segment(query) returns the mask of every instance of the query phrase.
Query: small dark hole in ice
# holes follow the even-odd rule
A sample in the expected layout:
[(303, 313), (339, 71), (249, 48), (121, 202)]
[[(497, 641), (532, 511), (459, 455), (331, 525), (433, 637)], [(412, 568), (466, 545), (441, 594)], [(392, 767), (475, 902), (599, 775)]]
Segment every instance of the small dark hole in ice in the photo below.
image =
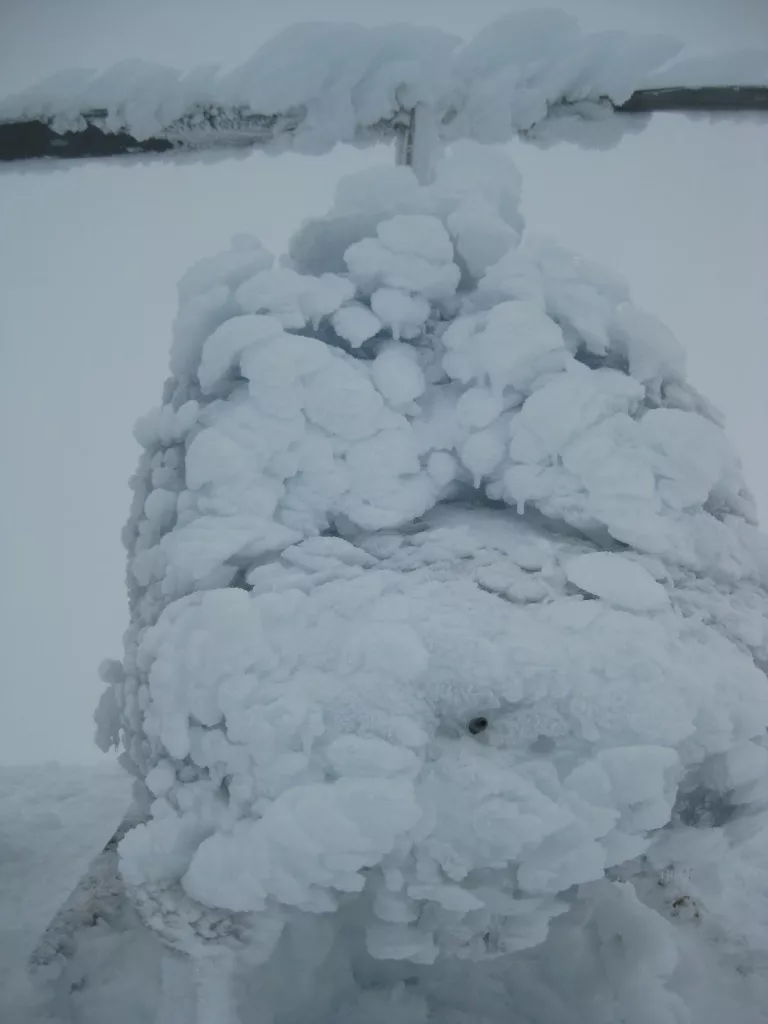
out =
[(470, 720), (467, 727), (470, 734), (474, 736), (483, 732), (487, 729), (489, 724), (488, 719), (482, 716), (480, 716)]

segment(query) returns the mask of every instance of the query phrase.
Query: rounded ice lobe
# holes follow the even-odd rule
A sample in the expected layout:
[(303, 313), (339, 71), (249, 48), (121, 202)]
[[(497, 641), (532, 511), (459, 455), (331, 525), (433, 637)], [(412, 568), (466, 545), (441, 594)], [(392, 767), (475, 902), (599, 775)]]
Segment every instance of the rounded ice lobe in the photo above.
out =
[(283, 325), (276, 317), (263, 315), (246, 314), (229, 319), (214, 331), (203, 346), (198, 374), (200, 385), (203, 392), (209, 393), (235, 365), (242, 353), (250, 347), (280, 336), (283, 332)]
[(401, 338), (407, 339), (419, 336), (430, 313), (430, 306), (426, 299), (420, 296), (411, 296), (407, 292), (389, 288), (378, 288), (371, 297), (371, 308), (383, 324), (391, 330), (393, 338), (397, 341)]
[(353, 297), (355, 288), (348, 280), (335, 274), (326, 273), (317, 277), (303, 276), (288, 268), (276, 268), (260, 272), (240, 285), (235, 294), (236, 300), (244, 311), (255, 314), (270, 314), (287, 329), (304, 327), (307, 321), (317, 323), (323, 317), (332, 314)]
[(501, 394), (508, 387), (527, 394), (538, 378), (567, 366), (567, 353), (560, 328), (536, 307), (523, 302), (505, 302), (496, 306), (486, 314), (460, 318), (448, 327), (443, 337), (447, 352), (443, 362), (446, 372), (454, 379), (466, 384), (488, 385), (493, 394)]
[(496, 468), (502, 463), (506, 448), (504, 433), (499, 429), (486, 429), (471, 434), (461, 446), (459, 453), (462, 462), (472, 475), (475, 487), (479, 487), (483, 479), (491, 476)]
[(463, 426), (469, 428), (484, 428), (500, 416), (503, 410), (503, 403), (500, 395), (486, 388), (474, 387), (463, 392), (456, 405), (456, 412), (459, 423)]
[(587, 593), (604, 600), (615, 607), (638, 612), (658, 611), (668, 608), (669, 600), (666, 590), (643, 566), (620, 555), (606, 552), (593, 552), (578, 556), (566, 563), (565, 569), (568, 580)]
[(420, 766), (418, 757), (410, 750), (376, 737), (365, 737), (348, 735), (339, 737), (330, 744), (326, 750), (326, 756), (332, 769), (341, 776), (362, 777), (383, 775), (414, 774)]
[(380, 395), (366, 376), (347, 364), (337, 364), (322, 370), (314, 377), (307, 390), (304, 406), (307, 418), (331, 434), (349, 440), (355, 440), (369, 437), (377, 431), (380, 413), (383, 408), (383, 403)]
[(204, 904), (240, 912), (263, 910), (269, 897), (287, 905), (313, 911), (333, 909), (334, 901), (325, 894), (330, 890), (359, 892), (365, 883), (360, 871), (379, 862), (382, 856), (392, 850), (398, 838), (412, 830), (422, 816), (409, 781), (393, 779), (343, 778), (331, 784), (295, 786), (276, 799), (257, 822), (242, 822), (231, 835), (217, 833), (201, 842), (181, 883), (187, 892)]
[(349, 246), (344, 255), (351, 279), (361, 291), (369, 293), (382, 286), (396, 290), (411, 291), (429, 300), (447, 300), (453, 296), (459, 284), (460, 271), (454, 262), (431, 260), (419, 253), (419, 246), (415, 244), (413, 252), (402, 252), (391, 250), (379, 239), (366, 238)]
[(416, 399), (424, 392), (426, 385), (423, 372), (417, 361), (406, 347), (390, 346), (382, 349), (372, 365), (372, 379), (380, 393), (394, 406), (403, 405)]
[(471, 197), (463, 200), (447, 218), (447, 224), (455, 242), (456, 252), (473, 278), (478, 279), (519, 243), (520, 237), (517, 231), (507, 223), (487, 200), (479, 197)]
[(332, 319), (333, 328), (339, 336), (349, 343), (353, 349), (358, 348), (366, 341), (378, 334), (382, 328), (382, 322), (374, 313), (363, 304), (358, 303), (344, 306), (335, 313)]

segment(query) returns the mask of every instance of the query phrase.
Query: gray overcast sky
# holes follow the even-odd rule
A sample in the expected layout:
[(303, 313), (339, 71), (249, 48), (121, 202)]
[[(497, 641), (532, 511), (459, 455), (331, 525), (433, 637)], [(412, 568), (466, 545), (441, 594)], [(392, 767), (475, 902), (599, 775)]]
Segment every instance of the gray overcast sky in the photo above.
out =
[[(92, 744), (90, 714), (101, 688), (95, 667), (103, 656), (118, 656), (126, 617), (120, 532), (130, 501), (127, 483), (138, 454), (130, 432), (136, 416), (158, 401), (165, 372), (177, 279), (191, 261), (226, 244), (231, 234), (247, 229), (278, 251), (301, 218), (323, 211), (341, 174), (392, 157), (388, 150), (342, 150), (323, 158), (253, 156), (214, 164), (160, 162), (150, 165), (81, 165), (54, 173), (0, 174), (0, 411), (3, 481), (0, 527), (4, 573), (0, 590), (0, 762), (87, 761), (99, 756)], [(729, 430), (768, 521), (768, 481), (764, 453), (768, 429), (768, 305), (764, 284), (768, 262), (768, 131), (765, 124), (693, 122), (669, 114), (609, 152), (511, 147), (524, 175), (528, 224), (626, 275), (640, 304), (662, 317), (688, 349), (691, 378), (727, 413)], [(237, 64), (277, 30), (300, 20), (408, 21), (439, 26), (467, 37), (499, 14), (537, 4), (504, 0), (328, 0), (321, 5), (295, 0), (216, 0), (2, 0), (0, 8), (0, 98), (67, 66), (103, 67), (129, 55), (188, 67), (202, 62)], [(671, 32), (699, 51), (768, 45), (768, 0), (566, 0), (558, 5), (579, 15), (585, 27)]]

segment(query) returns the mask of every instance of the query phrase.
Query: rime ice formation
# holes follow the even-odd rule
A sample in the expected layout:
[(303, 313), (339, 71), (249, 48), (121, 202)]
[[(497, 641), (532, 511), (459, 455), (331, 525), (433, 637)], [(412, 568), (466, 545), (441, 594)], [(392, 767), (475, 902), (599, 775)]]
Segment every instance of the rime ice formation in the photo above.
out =
[(159, 138), (188, 149), (207, 148), (214, 139), (236, 145), (252, 144), (311, 153), (326, 152), (340, 142), (366, 144), (392, 134), (413, 109), (430, 108), (438, 136), (446, 144), (461, 138), (496, 144), (517, 136), (545, 145), (564, 139), (587, 145), (605, 146), (643, 125), (644, 118), (614, 116), (614, 112), (639, 88), (768, 83), (768, 52), (758, 50), (675, 61), (683, 45), (676, 39), (659, 35), (640, 36), (614, 31), (583, 34), (576, 19), (559, 10), (533, 10), (512, 13), (488, 26), (468, 43), (437, 29), (400, 25), (298, 24), (268, 41), (244, 64), (227, 73), (210, 64), (187, 72), (138, 60), (127, 60), (99, 73), (82, 69), (63, 72), (0, 103), (0, 121), (42, 121), (58, 133), (83, 130), (87, 120), (108, 134), (126, 133), (137, 141)]
[(556, 245), (523, 234), (517, 173), (500, 154), (463, 142), (440, 163), (434, 184), (421, 188), (407, 168), (370, 170), (342, 184), (329, 216), (303, 225), (281, 264), (245, 235), (183, 277), (164, 404), (136, 427), (143, 453), (126, 533), (131, 614), (123, 661), (105, 666), (107, 689), (97, 714), (102, 745), (121, 744), (146, 817), (120, 844), (120, 868), (144, 919), (168, 944), (192, 953), (220, 948), (237, 953), (252, 995), (239, 1008), (243, 1021), (312, 1021), (465, 1024), (524, 1022), (679, 1024), (722, 1012), (758, 1023), (760, 1000), (728, 979), (725, 960), (741, 957), (758, 979), (767, 950), (768, 544), (753, 525), (752, 504), (715, 412), (685, 381), (683, 354), (665, 327), (634, 306), (622, 281)]

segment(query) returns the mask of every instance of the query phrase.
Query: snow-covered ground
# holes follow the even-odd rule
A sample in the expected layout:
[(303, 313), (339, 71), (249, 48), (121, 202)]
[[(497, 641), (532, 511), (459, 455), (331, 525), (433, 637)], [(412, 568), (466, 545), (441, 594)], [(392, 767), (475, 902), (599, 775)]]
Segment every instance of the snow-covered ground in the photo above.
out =
[(116, 765), (80, 767), (53, 763), (38, 766), (0, 767), (0, 1019), (6, 1024), (26, 1024), (35, 1019), (27, 989), (26, 961), (48, 924), (121, 820), (129, 801), (129, 777)]
[[(118, 824), (128, 801), (128, 778), (116, 765), (105, 768), (48, 764), (30, 768), (0, 767), (0, 1022), (9, 1024), (154, 1024), (160, 972), (158, 944), (139, 928), (124, 932), (103, 923), (81, 942), (80, 962), (72, 965), (68, 975), (76, 979), (71, 997), (53, 1001), (43, 985), (31, 987), (26, 962), (45, 928)], [(681, 959), (680, 972), (690, 996), (697, 1000), (695, 1024), (765, 1024), (768, 1011), (761, 1015), (759, 989), (768, 985), (763, 968), (745, 961), (735, 972), (722, 968), (731, 956), (739, 959), (739, 949), (727, 951), (712, 942), (711, 922), (701, 921), (697, 905), (681, 898), (674, 878), (665, 878), (645, 892), (643, 898), (674, 925)], [(558, 1024), (566, 1019), (555, 995), (543, 993), (534, 962), (524, 954), (512, 972), (519, 991), (517, 1013), (510, 1023), (534, 1021), (538, 1024)], [(366, 1008), (372, 1017), (343, 1017), (343, 1024), (392, 1024), (388, 1013), (401, 1011), (410, 998), (407, 987), (388, 1009), (384, 997)], [(442, 983), (458, 997), (463, 984), (443, 974)], [(552, 1017), (527, 1016), (529, 1007), (543, 1004)], [(745, 872), (743, 897), (749, 901), (749, 875)], [(744, 1000), (739, 1016), (727, 1013)], [(93, 971), (98, 976), (94, 985), (86, 976)], [(316, 936), (322, 947), (322, 928)]]

